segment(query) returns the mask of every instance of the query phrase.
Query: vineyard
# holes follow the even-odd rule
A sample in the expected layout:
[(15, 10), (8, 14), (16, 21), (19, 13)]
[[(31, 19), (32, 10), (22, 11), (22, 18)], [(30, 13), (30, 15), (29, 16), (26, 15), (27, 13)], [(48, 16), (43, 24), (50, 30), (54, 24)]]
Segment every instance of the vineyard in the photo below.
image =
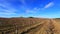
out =
[(41, 18), (0, 18), (0, 34), (60, 34), (60, 26), (59, 28), (60, 24), (58, 20), (57, 22), (57, 19), (53, 19)]

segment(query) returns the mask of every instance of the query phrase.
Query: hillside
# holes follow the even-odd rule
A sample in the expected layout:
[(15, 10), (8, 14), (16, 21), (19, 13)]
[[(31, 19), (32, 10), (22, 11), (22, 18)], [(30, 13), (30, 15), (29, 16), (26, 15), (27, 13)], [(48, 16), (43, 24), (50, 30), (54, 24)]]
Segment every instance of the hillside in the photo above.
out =
[(0, 34), (60, 34), (60, 26), (59, 28), (60, 24), (59, 21), (57, 19), (53, 19), (41, 18), (0, 18)]

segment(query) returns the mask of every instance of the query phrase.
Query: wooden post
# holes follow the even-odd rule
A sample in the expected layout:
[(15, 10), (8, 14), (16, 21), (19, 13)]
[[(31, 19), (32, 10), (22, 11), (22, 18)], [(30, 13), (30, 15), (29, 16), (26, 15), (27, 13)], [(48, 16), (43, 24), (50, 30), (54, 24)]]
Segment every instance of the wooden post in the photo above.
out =
[(2, 33), (3, 34), (5, 34), (4, 30)]
[(18, 34), (18, 29), (16, 23), (15, 25), (15, 29), (16, 27), (15, 33)]

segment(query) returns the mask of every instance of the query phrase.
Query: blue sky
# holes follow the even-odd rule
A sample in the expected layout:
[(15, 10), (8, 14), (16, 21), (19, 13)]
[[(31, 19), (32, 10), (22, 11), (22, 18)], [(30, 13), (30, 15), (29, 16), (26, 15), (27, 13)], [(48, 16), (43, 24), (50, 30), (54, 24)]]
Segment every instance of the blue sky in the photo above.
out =
[(24, 17), (28, 17), (32, 16), (33, 17), (37, 17), (50, 18), (60, 18), (60, 0), (0, 0), (0, 17), (18, 17), (23, 16)]

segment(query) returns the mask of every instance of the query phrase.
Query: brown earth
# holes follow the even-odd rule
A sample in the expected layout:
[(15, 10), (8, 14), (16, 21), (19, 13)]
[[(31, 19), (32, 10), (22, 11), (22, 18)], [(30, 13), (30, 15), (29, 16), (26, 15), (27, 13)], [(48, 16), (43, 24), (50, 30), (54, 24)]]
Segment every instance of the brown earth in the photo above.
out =
[(60, 24), (59, 21), (60, 23), (59, 19), (53, 19), (41, 18), (0, 18), (0, 34), (60, 34)]

